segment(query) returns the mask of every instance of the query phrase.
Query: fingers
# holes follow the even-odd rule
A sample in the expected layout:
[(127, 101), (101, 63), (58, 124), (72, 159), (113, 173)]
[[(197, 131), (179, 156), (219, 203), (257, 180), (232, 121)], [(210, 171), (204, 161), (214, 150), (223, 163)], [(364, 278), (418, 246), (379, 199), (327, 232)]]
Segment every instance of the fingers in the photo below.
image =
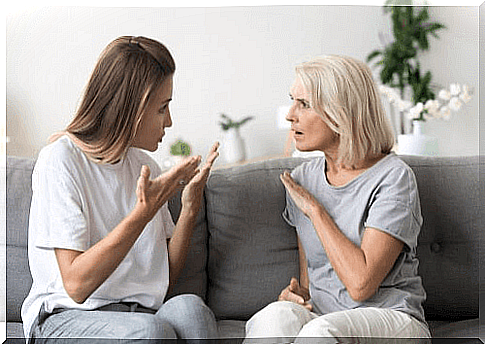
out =
[(210, 151), (208, 154), (207, 158), (205, 163), (201, 169), (196, 171), (194, 175), (193, 183), (206, 182), (213, 165), (216, 159), (219, 155), (218, 149), (220, 145), (219, 142), (215, 142)]
[(140, 175), (137, 182), (137, 187), (141, 192), (141, 190), (145, 190), (149, 179), (150, 173), (150, 169), (148, 165), (143, 165), (140, 172)]
[(287, 189), (291, 188), (293, 180), (291, 177), (290, 173), (288, 171), (284, 171), (280, 176), (280, 179), (284, 185)]
[(292, 277), (290, 281), (289, 289), (291, 292), (295, 292), (298, 293), (300, 288), (300, 286), (298, 280), (294, 277)]
[(206, 162), (206, 165), (212, 166), (216, 158), (219, 156), (218, 149), (220, 145), (220, 143), (216, 141), (209, 152)]
[(278, 300), (281, 301), (288, 301), (296, 303), (303, 306), (304, 307), (309, 310), (312, 311), (312, 307), (311, 303), (307, 302), (304, 297), (300, 295), (301, 289), (298, 280), (294, 277), (290, 280), (290, 284), (283, 290), (279, 296)]

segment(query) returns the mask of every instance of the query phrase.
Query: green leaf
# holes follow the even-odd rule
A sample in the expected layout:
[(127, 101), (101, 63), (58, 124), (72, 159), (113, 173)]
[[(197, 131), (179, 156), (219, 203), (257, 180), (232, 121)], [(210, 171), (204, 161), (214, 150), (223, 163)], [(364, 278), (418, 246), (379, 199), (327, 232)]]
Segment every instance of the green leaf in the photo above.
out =
[(367, 62), (369, 62), (375, 58), (376, 57), (383, 54), (382, 53), (382, 52), (378, 50), (374, 50), (374, 51), (370, 53), (367, 57)]
[(190, 156), (191, 152), (191, 148), (189, 144), (180, 139), (175, 142), (175, 143), (171, 145), (170, 150), (171, 155), (178, 156)]

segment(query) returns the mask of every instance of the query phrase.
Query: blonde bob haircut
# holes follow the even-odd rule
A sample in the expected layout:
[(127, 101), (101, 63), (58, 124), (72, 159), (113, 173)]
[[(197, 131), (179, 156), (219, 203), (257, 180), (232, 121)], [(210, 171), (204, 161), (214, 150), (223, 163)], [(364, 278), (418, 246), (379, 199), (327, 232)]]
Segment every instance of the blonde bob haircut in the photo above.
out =
[(158, 41), (143, 37), (122, 36), (109, 43), (100, 56), (91, 75), (76, 113), (72, 121), (61, 135), (54, 135), (52, 141), (63, 134), (68, 135), (84, 152), (91, 159), (100, 163), (114, 163), (122, 159), (132, 144), (140, 124), (143, 112), (152, 94), (168, 77), (174, 74), (175, 70), (174, 60), (166, 47)]
[(366, 159), (380, 156), (384, 154), (389, 154), (394, 144), (394, 135), (388, 118), (384, 110), (374, 81), (369, 67), (359, 60), (344, 56), (331, 55), (317, 58), (301, 64), (296, 67), (296, 74), (301, 80), (310, 98), (312, 108), (321, 115), (326, 124), (339, 136), (340, 140), (338, 151), (338, 158), (340, 163), (349, 168), (354, 168)]

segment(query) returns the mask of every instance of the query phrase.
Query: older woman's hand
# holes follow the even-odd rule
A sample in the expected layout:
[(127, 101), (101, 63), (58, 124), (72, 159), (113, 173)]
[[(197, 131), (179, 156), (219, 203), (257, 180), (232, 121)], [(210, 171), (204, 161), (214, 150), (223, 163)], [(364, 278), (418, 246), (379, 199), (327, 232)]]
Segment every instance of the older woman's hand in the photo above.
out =
[(219, 146), (219, 142), (216, 142), (212, 147), (208, 154), (206, 161), (200, 170), (197, 170), (196, 172), (185, 187), (183, 191), (181, 200), (183, 208), (192, 210), (197, 212), (199, 210), (201, 203), (203, 191), (211, 171), (214, 162), (219, 155), (218, 150)]
[(280, 178), (285, 187), (295, 204), (306, 216), (310, 218), (314, 215), (322, 208), (321, 204), (317, 201), (313, 195), (300, 185), (293, 179), (288, 171), (286, 171), (280, 175)]
[(308, 302), (310, 298), (309, 290), (301, 286), (298, 281), (294, 276), (291, 280), (289, 285), (284, 289), (282, 291), (279, 296), (278, 301), (290, 301), (301, 305), (311, 311), (313, 306)]

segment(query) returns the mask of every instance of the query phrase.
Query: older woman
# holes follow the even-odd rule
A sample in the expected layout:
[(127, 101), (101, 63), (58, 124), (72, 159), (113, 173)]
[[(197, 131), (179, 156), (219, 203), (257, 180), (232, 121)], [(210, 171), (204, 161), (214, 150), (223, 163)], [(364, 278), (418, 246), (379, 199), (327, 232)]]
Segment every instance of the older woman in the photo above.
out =
[(279, 300), (267, 306), (249, 320), (246, 327), (246, 338), (278, 337), (296, 342), (305, 337), (330, 337), (340, 341), (347, 337), (418, 337), (425, 338), (430, 336), (422, 306), (425, 296), (421, 280), (417, 273), (418, 261), (415, 254), (418, 234), (422, 223), (417, 185), (412, 170), (392, 152), (394, 138), (369, 69), (364, 63), (349, 57), (327, 56), (297, 66), (295, 80), (290, 93), (293, 104), (286, 118), (291, 122), (296, 148), (302, 151), (323, 151), (325, 156), (302, 164), (291, 173), (285, 172), (281, 179), (287, 191), (287, 205), (283, 215), (297, 230), (299, 241), (300, 265), (300, 279), (293, 278), (279, 296)]

